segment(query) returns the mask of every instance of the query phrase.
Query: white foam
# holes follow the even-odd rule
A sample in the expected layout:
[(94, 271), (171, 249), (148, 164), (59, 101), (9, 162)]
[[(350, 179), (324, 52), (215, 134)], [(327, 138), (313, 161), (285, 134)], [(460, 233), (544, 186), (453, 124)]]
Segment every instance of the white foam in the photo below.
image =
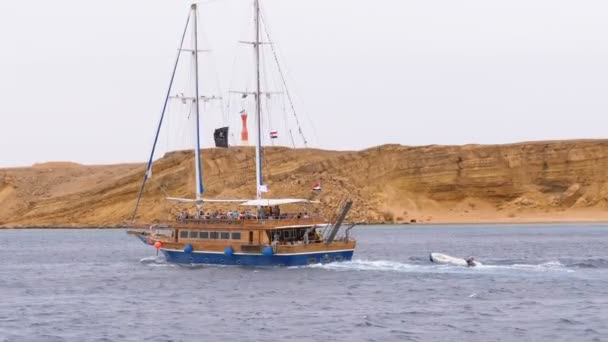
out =
[(174, 266), (172, 264), (168, 263), (164, 257), (165, 256), (150, 256), (152, 257), (148, 257), (140, 259), (140, 263), (141, 263), (147, 266), (158, 267)]
[(506, 271), (512, 273), (512, 271), (543, 272), (575, 272), (567, 268), (558, 261), (552, 261), (541, 264), (523, 264), (501, 265), (482, 265), (474, 267), (465, 267), (449, 265), (427, 264), (411, 264), (394, 261), (384, 260), (358, 260), (356, 259), (351, 261), (325, 264), (315, 264), (304, 267), (332, 270), (357, 271), (365, 271), (421, 273), (454, 273), (477, 272)]
[(568, 268), (559, 261), (549, 261), (544, 263), (538, 264), (523, 264), (501, 265), (483, 265), (475, 268), (485, 269), (508, 270), (514, 270), (536, 272), (574, 272), (574, 270)]
[(364, 271), (379, 271), (402, 272), (432, 272), (437, 270), (446, 269), (445, 265), (426, 265), (410, 264), (393, 261), (383, 260), (356, 260), (358, 259), (347, 262), (341, 262), (325, 264), (315, 264), (306, 266), (312, 268), (318, 268), (332, 270)]

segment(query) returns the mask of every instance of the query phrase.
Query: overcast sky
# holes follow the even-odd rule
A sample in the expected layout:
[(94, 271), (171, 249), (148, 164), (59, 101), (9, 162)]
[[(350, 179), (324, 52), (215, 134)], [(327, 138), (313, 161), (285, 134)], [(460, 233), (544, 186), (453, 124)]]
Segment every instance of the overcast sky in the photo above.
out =
[[(552, 139), (603, 138), (608, 134), (608, 2), (599, 0), (419, 1), (401, 0), (261, 0), (298, 103), (300, 113), (314, 123), (314, 132), (308, 132), (315, 147), (331, 149), (360, 149), (387, 143), (410, 145), (441, 144), (498, 143)], [(143, 161), (147, 158), (189, 3), (175, 0), (52, 0), (1, 0), (0, 11), (0, 166), (16, 166), (54, 160), (96, 163)], [(214, 51), (220, 83), (229, 83), (236, 41), (241, 38), (251, 7), (250, 0), (216, 0), (201, 4), (201, 14), (206, 36)]]

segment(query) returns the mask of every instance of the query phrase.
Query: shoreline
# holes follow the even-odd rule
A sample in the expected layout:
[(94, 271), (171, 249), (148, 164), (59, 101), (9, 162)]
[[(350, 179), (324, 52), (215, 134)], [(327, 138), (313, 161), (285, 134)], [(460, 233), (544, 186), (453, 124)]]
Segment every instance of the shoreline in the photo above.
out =
[[(513, 221), (490, 221), (448, 222), (427, 222), (405, 223), (388, 223), (384, 222), (362, 223), (357, 223), (356, 226), (401, 226), (405, 227), (434, 226), (478, 226), (483, 225), (496, 226), (507, 225), (511, 226), (526, 225), (574, 225), (578, 224), (591, 225), (595, 224), (600, 225), (608, 224), (608, 220), (597, 219), (599, 220), (545, 220)], [(77, 226), (69, 225), (55, 225), (51, 226), (47, 225), (34, 225), (30, 226), (0, 226), (0, 230), (26, 230), (30, 229), (47, 230), (83, 230), (87, 229), (108, 230), (121, 230), (135, 228), (122, 225), (81, 225)], [(140, 227), (137, 229), (146, 229)]]

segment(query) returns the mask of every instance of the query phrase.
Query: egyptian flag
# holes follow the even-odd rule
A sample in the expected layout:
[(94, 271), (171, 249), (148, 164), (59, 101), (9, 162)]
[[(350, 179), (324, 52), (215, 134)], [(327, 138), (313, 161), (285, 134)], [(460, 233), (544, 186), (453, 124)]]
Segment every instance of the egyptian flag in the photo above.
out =
[(315, 191), (320, 191), (322, 190), (321, 185), (321, 183), (315, 183), (314, 185), (313, 183), (312, 190)]
[(222, 147), (227, 148), (228, 146), (228, 131), (229, 127), (222, 127), (214, 130), (214, 138), (216, 147)]
[(270, 134), (270, 138), (272, 139), (274, 139), (278, 138), (278, 131), (271, 131)]

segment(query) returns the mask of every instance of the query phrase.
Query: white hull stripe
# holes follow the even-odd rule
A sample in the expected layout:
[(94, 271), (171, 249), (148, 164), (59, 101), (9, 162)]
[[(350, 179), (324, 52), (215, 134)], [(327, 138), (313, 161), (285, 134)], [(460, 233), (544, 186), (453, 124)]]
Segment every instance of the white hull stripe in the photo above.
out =
[[(273, 254), (273, 256), (283, 256), (302, 255), (313, 254), (332, 253), (347, 252), (354, 251), (354, 249), (347, 249), (343, 250), (321, 251), (316, 251), (297, 253), (281, 253)], [(212, 254), (225, 255), (225, 252), (209, 251), (193, 251), (192, 254)], [(246, 255), (263, 256), (263, 253), (233, 253), (233, 255)], [(161, 248), (161, 250), (172, 252), (180, 252), (184, 253), (184, 251), (182, 250), (169, 249)]]

